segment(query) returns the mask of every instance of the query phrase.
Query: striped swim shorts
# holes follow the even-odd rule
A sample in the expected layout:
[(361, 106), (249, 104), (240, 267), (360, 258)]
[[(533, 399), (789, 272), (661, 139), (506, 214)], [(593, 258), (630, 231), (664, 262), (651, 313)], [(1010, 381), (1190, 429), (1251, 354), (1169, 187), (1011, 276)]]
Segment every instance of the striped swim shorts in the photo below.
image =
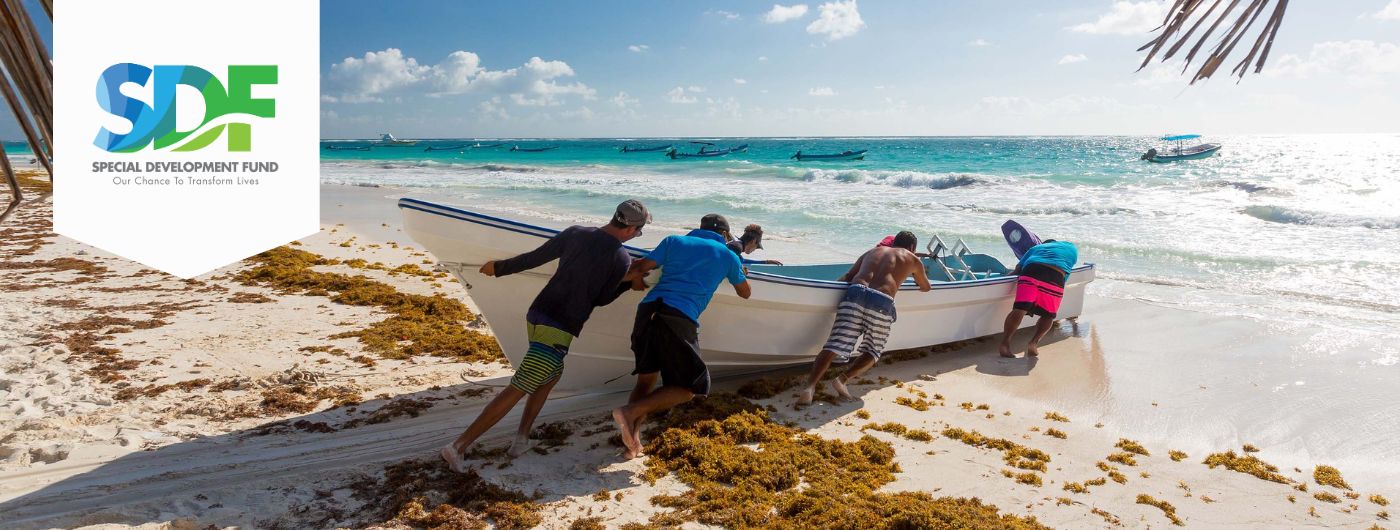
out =
[(882, 354), (891, 326), (896, 321), (895, 300), (887, 294), (870, 288), (864, 285), (853, 284), (848, 287), (844, 296), (838, 306), (835, 322), (823, 350), (832, 352), (842, 359), (849, 359), (855, 351), (878, 359)]
[(564, 359), (573, 338), (568, 332), (541, 323), (527, 322), (527, 329), (529, 348), (525, 356), (517, 368), (510, 385), (528, 394), (532, 394), (541, 387), (549, 383), (561, 375), (564, 367)]
[(1060, 269), (1037, 263), (1028, 265), (1022, 270), (1018, 279), (1013, 307), (1034, 316), (1047, 317), (1053, 319), (1056, 315), (1062, 299), (1066, 276)]

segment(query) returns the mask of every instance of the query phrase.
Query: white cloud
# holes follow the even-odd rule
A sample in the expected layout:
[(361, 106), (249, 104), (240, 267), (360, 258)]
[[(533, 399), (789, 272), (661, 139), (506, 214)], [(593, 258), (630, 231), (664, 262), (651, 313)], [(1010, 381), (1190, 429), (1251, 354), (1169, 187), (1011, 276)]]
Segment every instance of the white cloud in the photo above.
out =
[(734, 84), (739, 85), (744, 85), (748, 83), (749, 82), (745, 79), (741, 78), (734, 78), (733, 80)]
[(786, 6), (774, 4), (771, 10), (766, 13), (763, 17), (764, 21), (771, 24), (778, 24), (804, 17), (808, 11), (808, 6), (805, 4), (797, 4), (790, 6)]
[(811, 96), (834, 96), (838, 93), (830, 87), (813, 87), (815, 88), (810, 88), (808, 94)]
[(884, 85), (877, 85), (873, 87), (873, 88), (877, 90), (882, 90), (886, 88), (886, 86)]
[(1013, 116), (1032, 117), (1077, 115), (1088, 112), (1103, 112), (1112, 113), (1135, 108), (1124, 104), (1115, 99), (1098, 96), (1067, 95), (1048, 100), (1035, 99), (1018, 96), (995, 96), (981, 97), (972, 110), (977, 113), (989, 113)]
[(488, 100), (481, 101), (478, 105), (478, 109), (479, 115), (483, 118), (490, 118), (500, 120), (509, 120), (510, 116), (502, 105), (500, 97), (493, 97)]
[(348, 57), (332, 66), (324, 82), (327, 92), (321, 99), (328, 102), (359, 103), (384, 101), (383, 96), (415, 89), (431, 97), (437, 97), (469, 93), (489, 94), (495, 97), (506, 96), (519, 105), (559, 105), (561, 96), (580, 96), (584, 99), (595, 99), (596, 91), (583, 83), (561, 84), (557, 79), (576, 75), (571, 67), (562, 61), (547, 61), (535, 56), (521, 66), (505, 70), (484, 70), (477, 54), (466, 51), (453, 52), (437, 65), (423, 65), (394, 47), (377, 52), (367, 52), (362, 58)]
[(1354, 81), (1374, 81), (1377, 76), (1400, 73), (1400, 46), (1391, 43), (1366, 40), (1330, 41), (1314, 44), (1306, 58), (1292, 53), (1279, 57), (1277, 61), (1264, 69), (1265, 73), (1276, 76), (1307, 77), (1317, 74), (1341, 74), (1349, 77)]
[(760, 62), (768, 62), (768, 57), (764, 56), (759, 56), (757, 60)]
[(1388, 4), (1379, 11), (1371, 15), (1371, 17), (1380, 20), (1400, 21), (1400, 0), (1391, 0)]
[(714, 11), (706, 11), (705, 14), (709, 15), (713, 15), (721, 17), (727, 20), (736, 20), (742, 18), (739, 14), (723, 10), (716, 10)]
[(1097, 34), (1144, 35), (1160, 25), (1166, 16), (1169, 5), (1166, 1), (1147, 0), (1142, 2), (1124, 1), (1115, 1), (1109, 12), (1099, 15), (1096, 21), (1083, 23), (1069, 27), (1070, 31)]
[(1189, 73), (1183, 73), (1184, 62), (1176, 61), (1166, 63), (1158, 63), (1150, 65), (1141, 71), (1134, 74), (1133, 86), (1154, 86), (1168, 84), (1185, 84), (1189, 79)]
[(809, 34), (818, 35), (823, 35), (826, 40), (831, 41), (839, 40), (854, 35), (862, 29), (865, 25), (858, 11), (856, 0), (839, 0), (832, 2), (824, 3), (818, 6), (819, 18), (807, 26), (806, 30)]
[(681, 104), (692, 104), (697, 102), (698, 100), (695, 96), (687, 94), (686, 88), (678, 86), (666, 93), (669, 102)]
[(611, 102), (618, 107), (622, 108), (635, 107), (640, 101), (639, 99), (628, 95), (625, 91), (620, 91), (617, 95), (610, 99)]
[(705, 92), (706, 88), (699, 86), (692, 85), (688, 87), (687, 86), (686, 90), (691, 93), (701, 93)]
[(1069, 54), (1071, 55), (1066, 55), (1059, 59), (1057, 63), (1059, 65), (1063, 65), (1083, 62), (1088, 60), (1087, 56), (1083, 54)]
[(975, 47), (983, 47), (990, 46), (992, 43), (984, 39), (979, 38), (968, 42), (966, 46)]
[(649, 50), (649, 45), (643, 44), (637, 44), (633, 45), (629, 45), (628, 48), (631, 51), (640, 53)]
[(333, 64), (327, 78), (327, 84), (339, 88), (338, 94), (326, 94), (331, 100), (347, 103), (357, 103), (382, 101), (379, 94), (416, 84), (430, 71), (431, 67), (419, 65), (415, 59), (404, 57), (400, 49), (389, 48), (379, 52), (366, 52), (363, 58), (347, 57), (339, 63)]

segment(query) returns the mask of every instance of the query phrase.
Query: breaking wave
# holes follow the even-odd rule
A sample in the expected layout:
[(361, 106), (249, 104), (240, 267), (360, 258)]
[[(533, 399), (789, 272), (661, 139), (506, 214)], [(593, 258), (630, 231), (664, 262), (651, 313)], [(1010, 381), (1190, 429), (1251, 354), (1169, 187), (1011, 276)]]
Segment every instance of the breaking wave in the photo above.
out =
[(945, 206), (951, 210), (979, 212), (1013, 216), (1038, 215), (1061, 215), (1084, 216), (1129, 214), (1136, 213), (1133, 209), (1117, 207), (1088, 207), (1066, 206), (1036, 207), (1007, 208), (984, 206), (972, 204), (953, 204)]
[(803, 179), (808, 181), (829, 180), (850, 183), (866, 182), (886, 184), (904, 188), (947, 189), (982, 184), (991, 181), (988, 177), (966, 173), (932, 174), (915, 171), (904, 171), (849, 169), (812, 169), (803, 174)]
[(1371, 217), (1306, 211), (1279, 206), (1266, 205), (1246, 207), (1243, 211), (1246, 215), (1268, 222), (1299, 225), (1327, 227), (1359, 227), (1375, 229), (1395, 229), (1400, 228), (1400, 218)]

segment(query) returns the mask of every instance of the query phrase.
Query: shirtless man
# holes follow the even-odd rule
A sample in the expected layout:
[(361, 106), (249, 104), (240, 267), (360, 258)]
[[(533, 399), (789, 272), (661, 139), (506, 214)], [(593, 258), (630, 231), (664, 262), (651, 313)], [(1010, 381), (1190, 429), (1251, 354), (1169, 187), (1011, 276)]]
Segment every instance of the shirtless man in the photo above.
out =
[(891, 326), (896, 319), (894, 298), (901, 284), (912, 275), (920, 290), (926, 292), (931, 289), (923, 264), (915, 254), (917, 239), (913, 232), (903, 231), (896, 235), (890, 246), (878, 246), (864, 253), (840, 279), (850, 284), (837, 308), (836, 318), (828, 340), (813, 366), (807, 386), (801, 392), (798, 405), (811, 404), (817, 386), (835, 358), (849, 359), (859, 346), (860, 356), (845, 374), (831, 381), (831, 387), (843, 401), (852, 399), (845, 385), (850, 378), (858, 376), (871, 367), (880, 357)]

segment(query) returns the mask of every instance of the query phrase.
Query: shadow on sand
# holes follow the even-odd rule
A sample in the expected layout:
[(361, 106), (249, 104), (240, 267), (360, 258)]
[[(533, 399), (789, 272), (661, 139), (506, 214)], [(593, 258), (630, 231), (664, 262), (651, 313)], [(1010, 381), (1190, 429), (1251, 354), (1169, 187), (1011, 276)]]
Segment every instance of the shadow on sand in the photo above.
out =
[[(437, 464), (437, 449), (461, 431), (495, 392), (494, 388), (476, 397), (461, 396), (471, 390), (506, 385), (505, 377), (365, 402), (357, 407), (331, 409), (218, 435), (207, 436), (101, 461), (67, 461), (1, 474), (0, 479), (45, 485), (0, 503), (0, 528), (67, 527), (106, 523), (134, 525), (167, 522), (183, 517), (198, 519), (200, 525), (287, 526), (320, 526), (359, 523), (357, 514), (337, 513), (333, 505), (376, 483), (385, 464), (425, 459)], [(631, 487), (635, 472), (630, 469), (612, 469), (622, 460), (618, 449), (607, 441), (614, 433), (608, 411), (626, 400), (626, 393), (555, 395), (535, 423), (563, 423), (573, 431), (563, 443), (575, 449), (544, 449), (545, 454), (529, 453), (513, 461), (498, 455), (473, 463), (486, 481), (537, 496), (541, 503)], [(885, 376), (888, 382), (851, 386), (855, 401), (836, 405), (823, 404), (820, 417), (798, 423), (809, 429), (861, 407), (861, 395), (924, 374), (942, 374), (972, 367), (979, 373), (1003, 377), (1026, 377), (1042, 362), (1033, 358), (1003, 359), (996, 354), (996, 338), (986, 336), (963, 347), (889, 365), (881, 362), (868, 373), (871, 378)], [(407, 400), (429, 404), (414, 416), (400, 416), (381, 423), (362, 423), (352, 428), (340, 428), (384, 406)], [(754, 377), (806, 376), (806, 365), (769, 372), (732, 377), (715, 382), (715, 392), (732, 391)], [(482, 439), (483, 448), (499, 450), (519, 422), (520, 405)], [(1042, 347), (1081, 336), (1078, 325), (1063, 321), (1042, 342)], [(1012, 343), (1023, 348), (1030, 331), (1022, 329)], [(774, 396), (773, 404), (788, 401), (796, 389)], [(261, 506), (267, 510), (251, 514), (236, 506)], [(360, 498), (368, 509), (377, 500)]]

